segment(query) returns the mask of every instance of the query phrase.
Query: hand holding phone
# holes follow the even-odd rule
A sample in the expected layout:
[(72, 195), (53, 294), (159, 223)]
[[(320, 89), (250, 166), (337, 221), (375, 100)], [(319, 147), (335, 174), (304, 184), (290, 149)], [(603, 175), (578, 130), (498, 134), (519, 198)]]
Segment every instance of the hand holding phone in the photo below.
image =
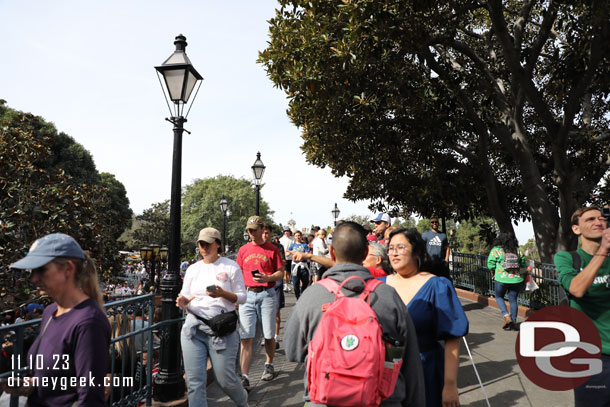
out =
[(217, 286), (215, 285), (210, 285), (206, 287), (206, 290), (213, 291), (211, 290), (216, 290), (217, 288)]

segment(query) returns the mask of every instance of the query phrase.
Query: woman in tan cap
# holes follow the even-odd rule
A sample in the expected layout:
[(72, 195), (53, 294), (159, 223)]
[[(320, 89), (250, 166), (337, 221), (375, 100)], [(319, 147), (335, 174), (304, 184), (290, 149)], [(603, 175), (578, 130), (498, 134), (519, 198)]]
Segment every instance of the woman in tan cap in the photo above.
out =
[(247, 406), (247, 394), (235, 372), (236, 360), (239, 344), (239, 336), (236, 330), (237, 317), (234, 305), (246, 303), (246, 292), (242, 272), (237, 263), (221, 256), (221, 233), (213, 228), (205, 228), (200, 231), (197, 243), (203, 260), (192, 265), (187, 269), (182, 289), (176, 301), (177, 306), (189, 312), (181, 333), (181, 340), (184, 364), (187, 381), (189, 406), (207, 406), (206, 386), (207, 382), (206, 365), (209, 356), (212, 364), (216, 381), (223, 390), (239, 407)]

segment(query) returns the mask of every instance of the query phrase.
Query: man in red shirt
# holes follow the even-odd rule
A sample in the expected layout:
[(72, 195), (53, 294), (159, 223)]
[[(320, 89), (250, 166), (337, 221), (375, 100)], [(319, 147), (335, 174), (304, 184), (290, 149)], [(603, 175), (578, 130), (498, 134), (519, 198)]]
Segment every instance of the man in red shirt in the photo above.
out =
[(242, 270), (247, 292), (247, 302), (239, 307), (239, 314), (241, 330), (241, 355), (242, 385), (249, 391), (249, 370), (252, 359), (252, 345), (256, 330), (257, 320), (261, 322), (265, 344), (266, 362), (261, 380), (268, 381), (273, 379), (274, 375), (273, 359), (275, 352), (275, 319), (279, 305), (275, 287), (276, 282), (283, 278), (284, 270), (279, 251), (273, 244), (264, 240), (263, 235), (263, 222), (259, 216), (253, 216), (248, 219), (246, 227), (250, 238), (250, 242), (241, 247), (238, 253), (236, 261)]

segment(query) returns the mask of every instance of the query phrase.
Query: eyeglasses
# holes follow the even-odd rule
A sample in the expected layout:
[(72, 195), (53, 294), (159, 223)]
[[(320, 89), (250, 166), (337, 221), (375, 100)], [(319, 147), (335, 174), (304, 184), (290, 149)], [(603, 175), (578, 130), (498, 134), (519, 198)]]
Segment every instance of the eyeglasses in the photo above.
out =
[(439, 222), (437, 221), (432, 221), (429, 223), (434, 224), (439, 224)]
[(407, 251), (408, 246), (404, 244), (399, 244), (395, 246), (390, 245), (388, 248), (388, 253), (395, 252), (398, 254), (405, 254)]

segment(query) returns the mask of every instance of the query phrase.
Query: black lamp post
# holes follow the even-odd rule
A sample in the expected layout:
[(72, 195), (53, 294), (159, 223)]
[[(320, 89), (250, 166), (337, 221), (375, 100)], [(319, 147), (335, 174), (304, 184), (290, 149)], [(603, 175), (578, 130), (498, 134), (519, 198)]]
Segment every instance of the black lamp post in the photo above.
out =
[(146, 246), (140, 249), (140, 256), (144, 262), (149, 264), (149, 272), (155, 286), (155, 292), (159, 292), (159, 285), (161, 277), (161, 267), (158, 267), (159, 279), (155, 278), (156, 275), (157, 263), (163, 262), (167, 260), (168, 251), (167, 247), (160, 247), (160, 245), (155, 244), (151, 244), (148, 246)]
[[(174, 137), (172, 171), (170, 215), (170, 234), (168, 268), (168, 275), (161, 281), (162, 307), (162, 320), (171, 320), (179, 317), (179, 309), (174, 305), (181, 286), (181, 281), (179, 272), (180, 254), (180, 235), (181, 185), (181, 158), (183, 125), (187, 120), (190, 107), (184, 115), (184, 110), (192, 92), (199, 81), (199, 86), (195, 95), (194, 99), (201, 85), (202, 76), (195, 70), (185, 52), (187, 44), (185, 36), (179, 34), (174, 41), (176, 48), (170, 57), (160, 66), (155, 67), (163, 90), (171, 117), (166, 119), (174, 125), (173, 129)], [(160, 370), (155, 379), (154, 398), (163, 402), (181, 398), (184, 393), (184, 382), (180, 368), (180, 358), (175, 356), (181, 353), (179, 340), (180, 328), (178, 324), (172, 324), (163, 328), (161, 334), (160, 363)], [(173, 113), (168, 100), (168, 95), (174, 106)]]
[(224, 193), (219, 203), (220, 208), (223, 214), (223, 224), (222, 245), (222, 249), (223, 253), (225, 253), (226, 247), (226, 220), (228, 205), (228, 203), (226, 199)]
[(254, 175), (256, 188), (256, 209), (255, 213), (258, 217), (260, 214), (259, 208), (260, 202), (260, 188), (261, 182), (265, 169), (266, 168), (261, 160), (261, 153), (257, 151), (257, 159), (251, 167)]
[(332, 211), (331, 212), (334, 218), (334, 226), (336, 226), (337, 220), (339, 216), (340, 212), (339, 208), (338, 207), (336, 202), (335, 205)]

